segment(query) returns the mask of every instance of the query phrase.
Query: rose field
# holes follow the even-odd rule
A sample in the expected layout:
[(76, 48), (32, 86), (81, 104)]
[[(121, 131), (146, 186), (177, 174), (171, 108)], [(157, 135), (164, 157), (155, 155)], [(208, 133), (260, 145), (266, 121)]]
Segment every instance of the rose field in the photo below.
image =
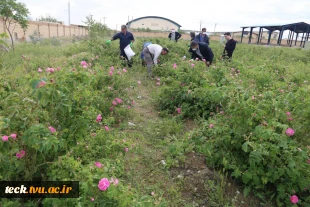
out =
[[(149, 39), (138, 38), (132, 46), (135, 53), (133, 68), (128, 68), (119, 57), (118, 40), (107, 46), (102, 38), (90, 38), (85, 40), (49, 42), (17, 44), (14, 51), (0, 53), (0, 127), (1, 131), (0, 150), (0, 179), (10, 181), (79, 181), (79, 198), (10, 199), (2, 198), (0, 202), (1, 207), (30, 207), (34, 206), (55, 207), (61, 206), (136, 207), (160, 206), (165, 207), (213, 207), (310, 206), (310, 52), (300, 49), (238, 44), (232, 62), (226, 62), (219, 59), (223, 50), (221, 43), (212, 40), (210, 45), (216, 59), (208, 69), (202, 61), (191, 60), (188, 51), (188, 41), (171, 42), (166, 39), (157, 38)], [(169, 48), (169, 55), (158, 58), (162, 64), (153, 68), (154, 79), (147, 78), (147, 69), (141, 65), (140, 54), (142, 45), (146, 40)], [(181, 59), (185, 54), (186, 60)]]

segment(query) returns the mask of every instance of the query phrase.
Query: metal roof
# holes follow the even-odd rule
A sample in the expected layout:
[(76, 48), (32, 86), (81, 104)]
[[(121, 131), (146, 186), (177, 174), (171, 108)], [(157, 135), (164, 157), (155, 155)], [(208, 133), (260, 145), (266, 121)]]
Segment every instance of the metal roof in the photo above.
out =
[(155, 16), (146, 16), (138, 18), (137, 18), (133, 20), (126, 23), (126, 25), (127, 25), (134, 22), (142, 19), (151, 18), (156, 18), (166, 20), (178, 26), (179, 27), (183, 27), (181, 25), (169, 19), (163, 17)]
[(282, 24), (267, 25), (253, 26), (244, 26), (240, 28), (255, 28), (259, 27), (264, 28), (270, 30), (283, 30), (281, 29), (295, 31), (297, 33), (301, 33), (310, 32), (310, 24), (303, 22), (296, 22), (298, 23)]

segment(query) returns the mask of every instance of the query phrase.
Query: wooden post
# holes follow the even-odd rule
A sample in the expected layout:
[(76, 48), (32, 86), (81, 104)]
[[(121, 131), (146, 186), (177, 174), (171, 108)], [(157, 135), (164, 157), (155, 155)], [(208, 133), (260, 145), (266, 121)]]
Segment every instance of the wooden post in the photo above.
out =
[(287, 45), (289, 45), (292, 33), (292, 31), (290, 31), (288, 36)]
[(267, 45), (271, 45), (270, 44), (271, 35), (273, 31), (271, 30), (269, 30), (268, 40)]
[(261, 34), (262, 30), (261, 32), (262, 28), (260, 26), (259, 30), (258, 39), (257, 40), (257, 44), (259, 44), (259, 42)]
[(57, 37), (59, 37), (58, 28), (58, 23), (57, 26)]
[(300, 33), (296, 33), (295, 44), (294, 45), (296, 46), (297, 41), (299, 34)]
[(71, 37), (71, 26), (69, 24), (69, 31)]
[(253, 27), (251, 27), (250, 32), (249, 40), (248, 42), (250, 45), (252, 36), (253, 31)]
[(300, 43), (300, 47), (301, 47), (304, 39), (304, 34), (306, 33), (303, 33), (302, 38)]
[(243, 28), (242, 31), (241, 38), (240, 42), (242, 43), (243, 35), (245, 28)]
[(48, 22), (48, 27), (49, 39), (50, 37), (50, 24)]

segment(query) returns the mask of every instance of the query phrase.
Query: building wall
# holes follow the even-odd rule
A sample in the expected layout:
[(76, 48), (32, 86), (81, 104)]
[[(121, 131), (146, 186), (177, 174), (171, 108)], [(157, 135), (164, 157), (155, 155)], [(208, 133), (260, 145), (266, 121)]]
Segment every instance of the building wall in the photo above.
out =
[(173, 28), (177, 30), (179, 29), (178, 25), (166, 20), (158, 18), (145, 18), (132, 22), (129, 26), (129, 28), (138, 29), (138, 28), (142, 28), (146, 29), (148, 28), (152, 30), (156, 30), (167, 31)]
[[(80, 36), (84, 36), (88, 35), (88, 30), (84, 27), (79, 27), (75, 25), (73, 25), (69, 26), (57, 23), (51, 23), (35, 21), (29, 21), (27, 30), (24, 32), (22, 28), (17, 24), (16, 25), (12, 35), (13, 35), (15, 41), (16, 40), (23, 40), (27, 39), (28, 40), (30, 35), (31, 35), (36, 31), (45, 38), (60, 37)], [(0, 21), (0, 33), (8, 32), (5, 29), (5, 25), (1, 18)], [(15, 25), (11, 25), (12, 29)]]

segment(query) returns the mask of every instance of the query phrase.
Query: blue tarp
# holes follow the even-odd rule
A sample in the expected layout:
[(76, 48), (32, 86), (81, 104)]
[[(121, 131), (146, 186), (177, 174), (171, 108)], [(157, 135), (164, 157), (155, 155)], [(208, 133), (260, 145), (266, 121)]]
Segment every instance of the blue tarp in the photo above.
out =
[[(147, 42), (143, 44), (142, 49), (142, 50), (147, 46), (153, 43), (151, 42)], [(140, 55), (141, 59), (144, 59), (143, 50), (141, 53), (141, 57)]]

